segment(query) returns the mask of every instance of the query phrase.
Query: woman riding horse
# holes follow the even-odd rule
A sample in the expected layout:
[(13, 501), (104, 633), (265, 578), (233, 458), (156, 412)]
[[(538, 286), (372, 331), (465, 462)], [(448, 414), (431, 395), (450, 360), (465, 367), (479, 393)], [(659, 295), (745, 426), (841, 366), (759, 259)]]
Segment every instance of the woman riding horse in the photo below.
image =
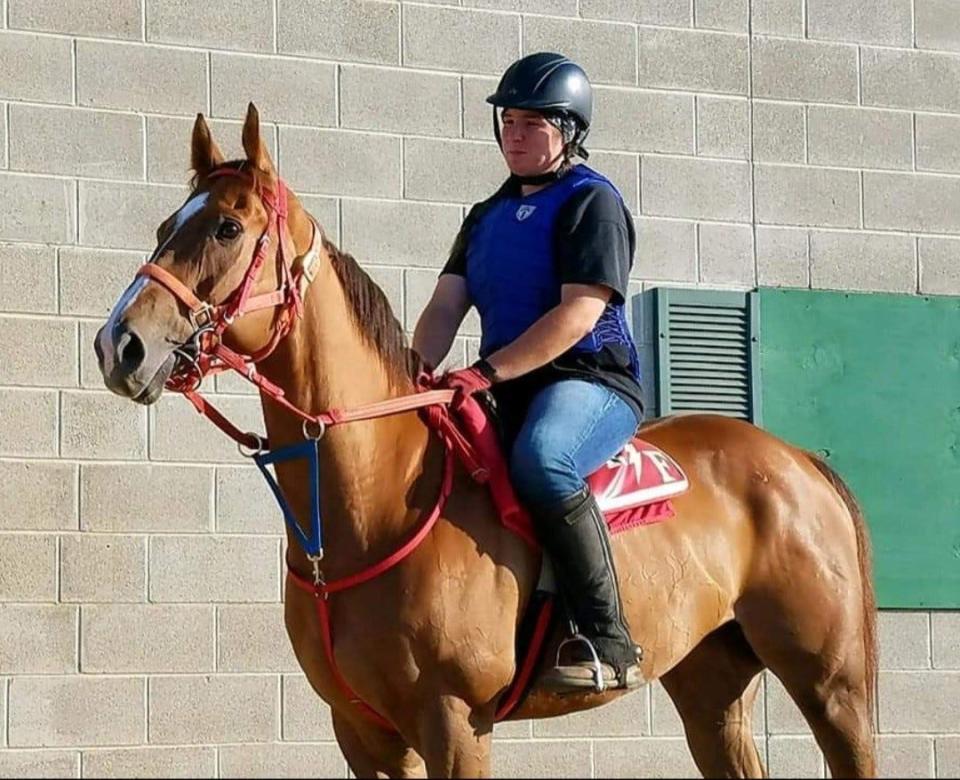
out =
[[(604, 683), (630, 688), (640, 684), (639, 652), (626, 627), (604, 516), (584, 480), (630, 440), (644, 416), (637, 353), (626, 322), (624, 304), (636, 240), (631, 217), (616, 186), (586, 165), (572, 165), (573, 156), (588, 157), (583, 145), (592, 120), (592, 89), (584, 69), (562, 55), (543, 52), (523, 57), (508, 68), (488, 102), (492, 104), (495, 135), (511, 175), (492, 196), (472, 208), (462, 226), (432, 296), (415, 329), (413, 345), (431, 367), (443, 360), (470, 305), (478, 308), (482, 322), (481, 358), (470, 367), (449, 373), (443, 382), (464, 396), (491, 387), (504, 422), (513, 484), (535, 519), (538, 536), (554, 562), (565, 603), (586, 643), (592, 644), (602, 664)], [(578, 648), (575, 664), (556, 666), (543, 681), (557, 690), (594, 687), (590, 648)], [(497, 112), (502, 109), (502, 138)]]

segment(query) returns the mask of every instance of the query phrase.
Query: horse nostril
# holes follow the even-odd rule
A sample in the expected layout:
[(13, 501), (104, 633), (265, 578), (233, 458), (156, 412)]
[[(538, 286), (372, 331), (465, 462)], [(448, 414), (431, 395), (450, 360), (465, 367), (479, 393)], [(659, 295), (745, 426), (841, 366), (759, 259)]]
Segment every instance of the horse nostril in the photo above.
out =
[(116, 351), (119, 364), (124, 374), (128, 375), (133, 373), (143, 364), (145, 357), (145, 349), (142, 341), (136, 333), (123, 327), (116, 341)]

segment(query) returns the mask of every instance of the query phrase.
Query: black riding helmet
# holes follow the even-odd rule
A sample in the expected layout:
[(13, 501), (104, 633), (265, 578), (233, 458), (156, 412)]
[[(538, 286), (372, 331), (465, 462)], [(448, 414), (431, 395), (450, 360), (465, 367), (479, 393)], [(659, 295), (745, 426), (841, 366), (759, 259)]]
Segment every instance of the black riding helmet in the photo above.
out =
[(589, 131), (592, 115), (592, 89), (587, 76), (582, 68), (565, 56), (550, 52), (541, 52), (528, 55), (516, 61), (505, 71), (494, 94), (485, 100), (493, 106), (494, 133), (498, 143), (502, 148), (502, 143), (496, 108), (513, 108), (539, 111), (550, 117), (572, 117), (576, 127), (573, 137), (566, 144), (565, 153), (568, 158), (576, 154), (587, 160), (588, 154), (582, 145)]

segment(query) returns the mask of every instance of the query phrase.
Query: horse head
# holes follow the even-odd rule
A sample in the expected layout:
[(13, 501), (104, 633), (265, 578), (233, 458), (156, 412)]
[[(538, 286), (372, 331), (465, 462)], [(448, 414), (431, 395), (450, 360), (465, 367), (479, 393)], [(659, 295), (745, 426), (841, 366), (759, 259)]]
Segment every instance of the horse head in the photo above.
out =
[(321, 231), (300, 208), (290, 217), (299, 223), (292, 226), (287, 224), (287, 191), (261, 138), (258, 110), (251, 102), (242, 131), (245, 159), (226, 163), (202, 114), (197, 115), (192, 134), (191, 166), (194, 172), (191, 191), (185, 202), (157, 228), (157, 248), (116, 303), (105, 324), (97, 333), (94, 346), (106, 386), (115, 393), (146, 405), (157, 402), (165, 386), (189, 387), (198, 383), (204, 371), (196, 364), (211, 343), (221, 343), (241, 356), (264, 357), (289, 328), (302, 303), (300, 284), (308, 254), (297, 259), (290, 228), (314, 227), (314, 244)]

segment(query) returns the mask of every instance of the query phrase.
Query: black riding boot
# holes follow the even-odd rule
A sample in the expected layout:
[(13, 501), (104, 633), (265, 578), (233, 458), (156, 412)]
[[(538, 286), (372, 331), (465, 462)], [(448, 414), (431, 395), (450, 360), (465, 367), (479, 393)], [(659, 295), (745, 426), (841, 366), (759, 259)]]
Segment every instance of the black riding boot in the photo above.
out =
[[(624, 621), (613, 558), (603, 515), (588, 487), (553, 506), (535, 512), (538, 535), (553, 563), (560, 592), (581, 637), (567, 643), (571, 664), (562, 666), (559, 652), (556, 667), (544, 677), (543, 684), (555, 690), (579, 691), (615, 687), (633, 688), (642, 683), (639, 665), (641, 650), (632, 640)], [(602, 683), (597, 680), (598, 660)], [(596, 659), (590, 648), (591, 644), (596, 653)]]

